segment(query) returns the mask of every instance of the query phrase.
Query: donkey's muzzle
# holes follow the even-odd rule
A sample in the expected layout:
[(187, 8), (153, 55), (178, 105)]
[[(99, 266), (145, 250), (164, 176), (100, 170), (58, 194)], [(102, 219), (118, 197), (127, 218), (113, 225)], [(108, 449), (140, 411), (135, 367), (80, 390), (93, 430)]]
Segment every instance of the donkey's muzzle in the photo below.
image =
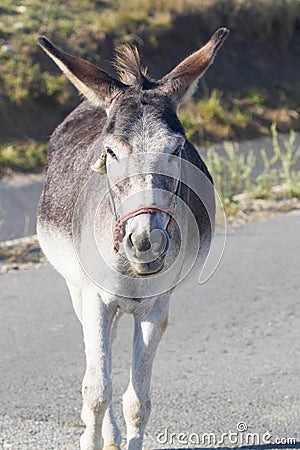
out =
[(164, 229), (158, 228), (149, 232), (136, 230), (127, 235), (124, 240), (126, 255), (135, 273), (139, 275), (147, 275), (159, 272), (162, 269), (166, 253), (169, 246), (169, 237), (167, 233)]
[(156, 256), (160, 256), (166, 251), (168, 243), (168, 237), (166, 232), (160, 229), (155, 229), (150, 232), (150, 236), (145, 232), (141, 233), (137, 232), (134, 232), (129, 235), (129, 241), (132, 246), (135, 250), (136, 254), (141, 256), (141, 260), (146, 258), (146, 254)]

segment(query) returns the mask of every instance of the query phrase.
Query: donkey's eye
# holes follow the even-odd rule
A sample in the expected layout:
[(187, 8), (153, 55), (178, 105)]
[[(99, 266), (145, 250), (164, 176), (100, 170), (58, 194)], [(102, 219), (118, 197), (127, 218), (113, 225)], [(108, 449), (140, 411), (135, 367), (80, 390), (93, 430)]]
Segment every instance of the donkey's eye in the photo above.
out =
[(108, 154), (113, 158), (117, 160), (118, 159), (117, 157), (113, 151), (110, 147), (106, 147), (106, 150), (107, 154)]
[(182, 145), (179, 145), (175, 150), (173, 153), (173, 155), (177, 156), (181, 151), (182, 149)]

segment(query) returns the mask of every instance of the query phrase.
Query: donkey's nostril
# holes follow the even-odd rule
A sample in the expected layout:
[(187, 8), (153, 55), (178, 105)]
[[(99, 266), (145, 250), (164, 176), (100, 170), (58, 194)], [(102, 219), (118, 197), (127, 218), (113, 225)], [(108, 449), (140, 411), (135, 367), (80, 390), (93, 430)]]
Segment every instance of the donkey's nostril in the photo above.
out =
[(151, 231), (150, 238), (151, 245), (151, 249), (153, 253), (161, 254), (165, 249), (167, 245), (167, 239), (165, 234), (162, 230), (158, 229), (154, 229), (156, 230)]
[(141, 233), (137, 234), (133, 233), (129, 236), (130, 241), (136, 249), (137, 250), (140, 252), (144, 252), (150, 249), (151, 248), (151, 244), (149, 239), (146, 233)]
[(130, 246), (134, 247), (132, 246), (134, 246), (132, 239), (132, 234), (133, 233), (129, 234), (128, 239)]

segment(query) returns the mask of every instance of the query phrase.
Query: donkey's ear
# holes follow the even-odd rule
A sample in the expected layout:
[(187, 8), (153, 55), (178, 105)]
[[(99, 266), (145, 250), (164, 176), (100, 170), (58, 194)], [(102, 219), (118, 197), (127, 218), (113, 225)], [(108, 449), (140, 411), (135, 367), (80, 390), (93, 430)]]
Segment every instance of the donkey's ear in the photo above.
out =
[(122, 83), (111, 76), (96, 66), (80, 58), (75, 57), (69, 54), (64, 52), (58, 48), (49, 40), (45, 37), (39, 37), (38, 42), (42, 48), (53, 60), (79, 91), (82, 94), (91, 102), (96, 105), (108, 108), (115, 97), (120, 93), (125, 91), (127, 87)]
[(160, 81), (161, 89), (167, 94), (173, 97), (177, 104), (178, 105), (189, 99), (193, 94), (197, 87), (197, 83), (200, 77), (202, 77), (207, 69), (212, 64), (219, 49), (229, 34), (229, 30), (225, 28), (219, 28), (212, 36), (206, 45), (185, 59)]

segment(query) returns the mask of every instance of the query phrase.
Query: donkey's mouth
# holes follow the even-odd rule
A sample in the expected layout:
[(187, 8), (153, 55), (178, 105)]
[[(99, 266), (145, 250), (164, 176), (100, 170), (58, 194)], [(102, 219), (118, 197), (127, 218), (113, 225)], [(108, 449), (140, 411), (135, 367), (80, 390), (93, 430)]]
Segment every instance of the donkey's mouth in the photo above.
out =
[(137, 234), (136, 236), (132, 233), (125, 237), (124, 241), (124, 250), (132, 271), (135, 275), (142, 276), (147, 276), (155, 274), (162, 270), (169, 245), (169, 239), (166, 232), (158, 228), (151, 231), (149, 239), (148, 234)]
[(131, 262), (131, 267), (134, 273), (139, 276), (147, 276), (155, 274), (160, 272), (164, 266), (164, 262), (160, 260), (159, 264), (158, 262), (146, 263), (135, 263)]

